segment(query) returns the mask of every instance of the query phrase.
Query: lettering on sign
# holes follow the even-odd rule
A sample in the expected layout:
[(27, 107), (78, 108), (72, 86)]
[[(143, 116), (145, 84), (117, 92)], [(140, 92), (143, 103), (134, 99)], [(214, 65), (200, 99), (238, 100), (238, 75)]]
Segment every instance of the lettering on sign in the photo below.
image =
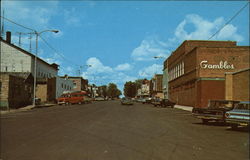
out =
[(226, 61), (220, 61), (220, 63), (218, 64), (209, 64), (208, 61), (204, 60), (205, 61), (201, 61), (200, 66), (201, 68), (206, 69), (225, 69), (230, 70), (234, 69), (234, 65), (232, 64), (230, 64)]

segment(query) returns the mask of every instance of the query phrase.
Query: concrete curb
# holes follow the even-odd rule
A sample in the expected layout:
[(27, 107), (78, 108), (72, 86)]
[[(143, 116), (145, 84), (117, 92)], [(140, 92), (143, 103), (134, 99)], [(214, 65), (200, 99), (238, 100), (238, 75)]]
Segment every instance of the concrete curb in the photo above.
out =
[(187, 106), (175, 105), (174, 108), (175, 108), (187, 111), (192, 112), (193, 107), (189, 106)]
[(37, 105), (35, 106), (31, 105), (17, 109), (12, 109), (8, 110), (0, 111), (0, 115), (6, 114), (13, 113), (21, 112), (31, 110), (37, 108), (42, 108), (55, 106), (57, 104), (44, 104), (42, 105)]

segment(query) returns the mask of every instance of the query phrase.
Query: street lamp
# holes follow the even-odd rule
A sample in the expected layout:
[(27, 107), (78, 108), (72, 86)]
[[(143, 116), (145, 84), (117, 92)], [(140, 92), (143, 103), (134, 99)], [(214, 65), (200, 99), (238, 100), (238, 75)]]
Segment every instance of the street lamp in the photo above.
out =
[(47, 32), (52, 32), (57, 33), (60, 31), (56, 30), (46, 30), (39, 32), (35, 31), (32, 33), (30, 34), (35, 34), (36, 36), (36, 49), (35, 54), (34, 69), (34, 82), (33, 97), (33, 106), (35, 106), (36, 89), (36, 83), (37, 73), (36, 69), (37, 67), (37, 63), (38, 47), (38, 38), (42, 33)]

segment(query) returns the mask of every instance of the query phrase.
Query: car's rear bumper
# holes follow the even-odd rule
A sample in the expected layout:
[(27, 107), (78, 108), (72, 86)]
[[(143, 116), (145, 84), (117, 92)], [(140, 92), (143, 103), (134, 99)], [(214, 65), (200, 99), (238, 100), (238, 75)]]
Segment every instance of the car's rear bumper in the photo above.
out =
[(223, 120), (224, 118), (224, 116), (223, 115), (219, 115), (205, 114), (193, 114), (193, 116), (195, 116), (197, 118), (201, 119), (216, 120)]
[(65, 104), (64, 100), (63, 102), (57, 102), (58, 106), (59, 105)]
[(246, 126), (250, 124), (248, 123), (250, 123), (248, 119), (238, 119), (232, 118), (228, 118), (227, 117), (226, 122), (232, 124), (237, 124), (242, 126)]

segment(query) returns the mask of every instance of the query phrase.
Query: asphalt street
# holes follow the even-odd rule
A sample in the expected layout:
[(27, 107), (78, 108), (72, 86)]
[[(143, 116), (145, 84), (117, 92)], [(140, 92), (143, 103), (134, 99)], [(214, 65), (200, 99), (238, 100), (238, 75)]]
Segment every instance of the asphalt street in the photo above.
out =
[(233, 130), (224, 124), (212, 123), (208, 125), (203, 125), (200, 120), (193, 117), (190, 112), (177, 109), (167, 108), (156, 108), (149, 104), (142, 104), (136, 103), (131, 106), (127, 106), (121, 105), (119, 101), (103, 101), (83, 105), (57, 106), (35, 109), (28, 111), (1, 115), (1, 160), (249, 160), (249, 130), (243, 128), (237, 130)]

